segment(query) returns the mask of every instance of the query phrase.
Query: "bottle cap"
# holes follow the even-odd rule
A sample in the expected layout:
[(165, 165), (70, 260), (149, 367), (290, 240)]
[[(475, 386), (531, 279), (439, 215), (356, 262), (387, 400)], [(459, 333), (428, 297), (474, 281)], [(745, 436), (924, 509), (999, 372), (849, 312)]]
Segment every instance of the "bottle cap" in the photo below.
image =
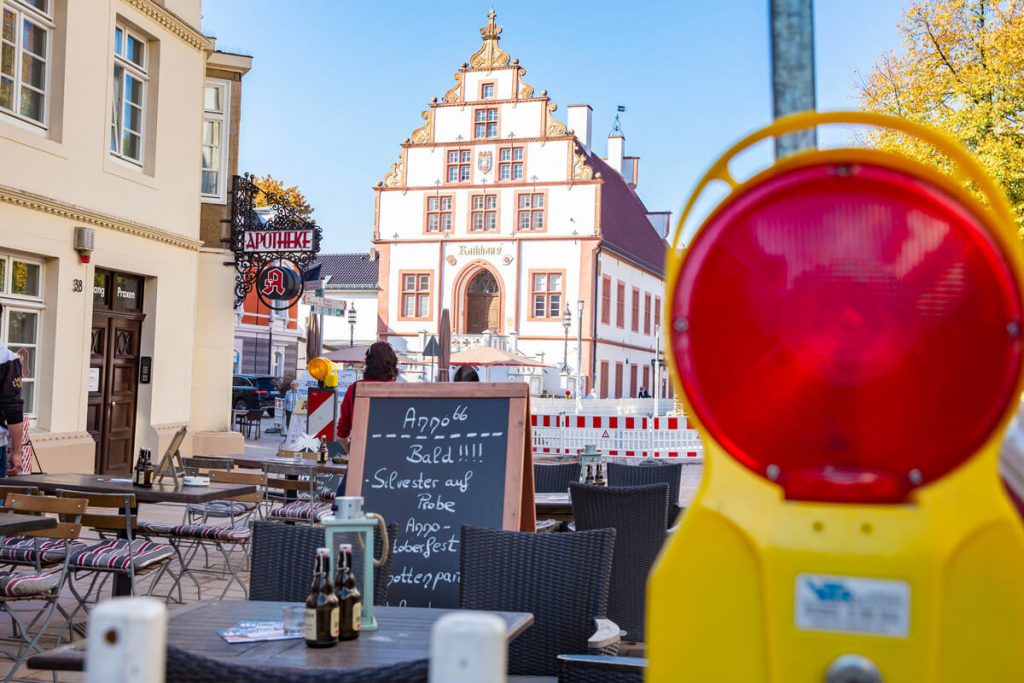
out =
[(316, 553), (318, 556), (321, 555), (325, 555), (329, 557), (330, 555), (330, 549), (326, 547), (319, 547), (321, 548), (317, 548)]
[(339, 551), (344, 552), (351, 552), (352, 550), (352, 545), (347, 543), (342, 543), (344, 544), (339, 544)]

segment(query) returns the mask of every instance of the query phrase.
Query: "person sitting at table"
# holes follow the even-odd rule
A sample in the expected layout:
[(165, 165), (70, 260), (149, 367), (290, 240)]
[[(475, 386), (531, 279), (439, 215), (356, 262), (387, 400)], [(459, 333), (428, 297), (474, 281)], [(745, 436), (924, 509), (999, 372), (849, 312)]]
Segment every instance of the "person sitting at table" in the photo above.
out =
[(339, 418), (336, 431), (340, 442), (347, 452), (351, 450), (350, 446), (354, 400), (358, 385), (363, 382), (395, 382), (398, 375), (398, 359), (391, 345), (386, 342), (376, 342), (370, 346), (365, 355), (365, 367), (362, 379), (349, 386), (343, 398), (339, 412)]

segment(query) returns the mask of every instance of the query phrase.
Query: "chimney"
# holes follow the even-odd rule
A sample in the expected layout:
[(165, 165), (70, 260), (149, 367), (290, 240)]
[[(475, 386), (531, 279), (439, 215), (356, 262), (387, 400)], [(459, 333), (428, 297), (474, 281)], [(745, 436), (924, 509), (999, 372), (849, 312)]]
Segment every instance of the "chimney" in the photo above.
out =
[(587, 153), (589, 153), (591, 148), (592, 108), (586, 104), (572, 104), (567, 107), (568, 128), (573, 131)]
[(624, 137), (620, 134), (614, 134), (609, 136), (608, 141), (607, 164), (622, 175), (623, 172), (624, 150)]

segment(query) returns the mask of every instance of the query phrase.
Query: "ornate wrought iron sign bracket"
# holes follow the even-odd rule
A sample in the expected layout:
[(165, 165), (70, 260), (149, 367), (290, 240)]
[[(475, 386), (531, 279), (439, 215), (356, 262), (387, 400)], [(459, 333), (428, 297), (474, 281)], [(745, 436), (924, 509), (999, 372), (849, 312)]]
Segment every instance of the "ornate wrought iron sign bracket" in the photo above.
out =
[(311, 266), (319, 253), (322, 234), (321, 228), (313, 221), (300, 214), (298, 209), (285, 201), (282, 197), (260, 189), (250, 174), (233, 177), (231, 195), (231, 234), (230, 241), (236, 270), (235, 305), (239, 307), (255, 286), (261, 301), (274, 310), (283, 310), (294, 304), (302, 295), (302, 273)]

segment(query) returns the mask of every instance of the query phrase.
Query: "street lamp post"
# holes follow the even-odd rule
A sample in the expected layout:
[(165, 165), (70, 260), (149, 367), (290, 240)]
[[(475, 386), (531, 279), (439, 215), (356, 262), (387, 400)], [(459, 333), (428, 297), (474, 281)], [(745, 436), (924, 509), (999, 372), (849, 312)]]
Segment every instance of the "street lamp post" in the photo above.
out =
[(350, 347), (354, 346), (354, 330), (356, 322), (356, 310), (353, 304), (350, 304), (348, 310), (347, 316), (350, 327)]
[[(582, 332), (584, 301), (578, 299), (577, 306), (577, 342), (576, 385), (575, 389), (577, 400), (581, 397), (580, 393), (582, 389), (581, 380), (582, 358)], [(580, 406), (577, 402), (577, 408)]]
[(568, 336), (572, 321), (571, 308), (566, 304), (563, 316), (564, 340), (564, 350), (562, 371), (566, 376), (566, 383), (568, 383), (569, 366), (567, 362), (568, 354)]

